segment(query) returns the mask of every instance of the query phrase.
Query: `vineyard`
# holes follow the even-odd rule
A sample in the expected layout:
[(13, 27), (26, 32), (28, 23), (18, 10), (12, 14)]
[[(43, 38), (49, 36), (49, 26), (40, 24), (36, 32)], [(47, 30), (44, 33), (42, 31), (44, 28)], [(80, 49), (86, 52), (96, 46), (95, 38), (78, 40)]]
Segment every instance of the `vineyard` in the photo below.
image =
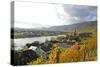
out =
[(61, 45), (62, 43), (66, 41), (66, 39), (68, 39), (70, 35), (68, 34), (66, 34), (66, 37), (60, 37), (61, 40), (63, 40), (63, 42), (59, 42), (52, 44), (53, 46), (52, 45), (52, 50), (48, 52), (48, 58), (46, 59), (45, 60), (43, 56), (38, 57), (37, 59), (27, 63), (28, 64), (47, 64), (60, 63), (71, 62), (75, 62), (90, 61), (97, 60), (97, 33), (93, 31), (91, 36), (85, 37), (80, 37), (80, 40), (82, 41), (77, 41), (73, 43), (72, 43), (71, 47), (67, 48), (60, 47), (59, 44)]

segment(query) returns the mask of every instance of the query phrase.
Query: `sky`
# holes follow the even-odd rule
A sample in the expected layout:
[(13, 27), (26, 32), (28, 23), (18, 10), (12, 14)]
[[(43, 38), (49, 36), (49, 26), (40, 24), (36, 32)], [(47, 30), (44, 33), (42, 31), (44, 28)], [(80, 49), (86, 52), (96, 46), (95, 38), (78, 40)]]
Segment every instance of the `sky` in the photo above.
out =
[(97, 20), (97, 7), (95, 6), (90, 6), (76, 5), (60, 4), (41, 3), (25, 2), (15, 2), (15, 7), (14, 5), (15, 9), (15, 18), (14, 20), (15, 24), (14, 26), (18, 28), (37, 28), (46, 27), (57, 26), (64, 25), (68, 25), (76, 23), (80, 23), (84, 21), (92, 21)]

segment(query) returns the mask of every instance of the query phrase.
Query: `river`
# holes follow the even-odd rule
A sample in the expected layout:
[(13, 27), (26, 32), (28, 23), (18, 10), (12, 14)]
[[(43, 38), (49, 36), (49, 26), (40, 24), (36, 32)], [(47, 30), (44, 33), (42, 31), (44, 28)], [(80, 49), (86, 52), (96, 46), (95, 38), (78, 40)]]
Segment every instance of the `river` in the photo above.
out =
[(60, 35), (56, 36), (46, 36), (36, 37), (28, 38), (24, 38), (14, 39), (14, 44), (15, 50), (22, 49), (25, 45), (29, 43), (33, 43), (35, 41), (39, 41), (39, 43), (41, 43), (45, 42), (46, 38), (47, 40), (51, 40), (53, 37), (53, 39), (58, 37), (61, 36), (66, 36), (64, 35)]

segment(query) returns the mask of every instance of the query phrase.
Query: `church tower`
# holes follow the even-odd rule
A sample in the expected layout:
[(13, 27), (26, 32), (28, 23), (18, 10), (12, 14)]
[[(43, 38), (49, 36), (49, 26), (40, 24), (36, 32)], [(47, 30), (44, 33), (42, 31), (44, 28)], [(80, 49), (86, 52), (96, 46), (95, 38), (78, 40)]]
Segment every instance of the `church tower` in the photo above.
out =
[(76, 31), (76, 27), (75, 29), (74, 34), (75, 37), (77, 35)]

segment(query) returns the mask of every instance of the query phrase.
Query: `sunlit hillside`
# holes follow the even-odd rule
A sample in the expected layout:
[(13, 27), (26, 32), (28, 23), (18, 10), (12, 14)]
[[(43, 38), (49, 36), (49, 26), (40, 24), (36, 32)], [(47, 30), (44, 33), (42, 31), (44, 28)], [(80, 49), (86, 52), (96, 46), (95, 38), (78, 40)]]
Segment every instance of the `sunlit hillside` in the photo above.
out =
[[(46, 64), (57, 63), (74, 62), (85, 61), (90, 61), (97, 60), (97, 32), (96, 28), (92, 28), (90, 29), (85, 29), (87, 30), (84, 29), (85, 32), (88, 32), (86, 31), (93, 33), (91, 35), (87, 36), (83, 35), (84, 37), (79, 36), (81, 37), (79, 37), (81, 41), (77, 41), (70, 45), (72, 45), (72, 46), (68, 48), (64, 48), (59, 46), (59, 44), (62, 44), (63, 46), (64, 41), (62, 42), (60, 42), (52, 44), (53, 45), (53, 49), (49, 52), (47, 61), (46, 59), (45, 59), (41, 56), (35, 60), (32, 61), (27, 63), (28, 64), (43, 64), (48, 63)], [(61, 40), (67, 39), (68, 36), (72, 36), (70, 35), (74, 33), (69, 34), (71, 33), (66, 33), (66, 37), (59, 37), (63, 39)], [(78, 33), (77, 35), (79, 35)]]

